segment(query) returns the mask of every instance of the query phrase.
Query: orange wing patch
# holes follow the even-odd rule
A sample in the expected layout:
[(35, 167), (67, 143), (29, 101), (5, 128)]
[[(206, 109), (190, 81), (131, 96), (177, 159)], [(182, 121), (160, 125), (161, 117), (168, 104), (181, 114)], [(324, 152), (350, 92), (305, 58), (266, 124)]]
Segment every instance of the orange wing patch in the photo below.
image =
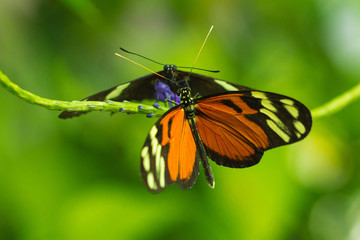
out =
[(193, 171), (195, 161), (196, 151), (196, 146), (192, 134), (188, 121), (184, 117), (184, 112), (182, 109), (175, 111), (159, 122), (163, 127), (163, 133), (161, 145), (165, 146), (169, 144), (168, 161), (168, 168), (171, 180), (175, 182), (178, 178), (181, 180), (189, 180)]
[(259, 113), (250, 107), (240, 98), (241, 94), (228, 94), (209, 98), (203, 100), (196, 105), (196, 123), (200, 137), (206, 148), (210, 158), (219, 164), (231, 167), (248, 167), (257, 163), (260, 159), (265, 149), (269, 146), (269, 141), (267, 136), (261, 127), (254, 122), (247, 119), (245, 116)]
[(157, 122), (152, 128), (145, 142), (141, 156), (141, 169), (143, 180), (151, 192), (159, 192), (172, 183), (176, 183), (184, 189), (188, 189), (195, 183), (199, 170), (199, 158), (197, 153), (196, 146), (188, 121), (184, 117), (184, 111), (179, 107), (172, 109), (161, 118)]

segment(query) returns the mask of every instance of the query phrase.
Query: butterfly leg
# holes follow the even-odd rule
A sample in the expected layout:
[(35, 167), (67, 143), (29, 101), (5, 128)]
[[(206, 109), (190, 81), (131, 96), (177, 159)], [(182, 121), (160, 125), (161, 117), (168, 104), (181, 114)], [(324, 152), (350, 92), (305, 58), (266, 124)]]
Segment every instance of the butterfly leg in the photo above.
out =
[(201, 95), (198, 93), (196, 93), (193, 98), (195, 99), (199, 97)]
[(166, 103), (171, 109), (171, 107), (179, 105), (179, 103), (174, 100), (170, 99), (165, 99), (165, 105), (166, 107)]

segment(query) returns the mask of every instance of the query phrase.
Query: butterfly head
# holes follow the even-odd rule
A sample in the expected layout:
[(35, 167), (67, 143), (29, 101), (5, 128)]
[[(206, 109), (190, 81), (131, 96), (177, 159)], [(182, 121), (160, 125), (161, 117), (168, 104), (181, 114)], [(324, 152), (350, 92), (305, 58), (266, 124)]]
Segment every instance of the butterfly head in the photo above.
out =
[(177, 69), (178, 68), (174, 65), (167, 64), (165, 65), (164, 66), (164, 73), (165, 77), (172, 79), (173, 79), (174, 75), (175, 76)]

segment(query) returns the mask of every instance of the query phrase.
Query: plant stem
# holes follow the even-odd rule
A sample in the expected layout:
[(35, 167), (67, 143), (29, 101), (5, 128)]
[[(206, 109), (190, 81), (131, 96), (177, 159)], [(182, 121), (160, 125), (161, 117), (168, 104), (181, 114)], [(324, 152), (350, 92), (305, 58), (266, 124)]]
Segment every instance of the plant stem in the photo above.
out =
[(337, 112), (345, 107), (360, 97), (360, 84), (359, 84), (354, 87), (348, 91), (336, 97), (332, 100), (317, 108), (311, 111), (313, 119), (314, 118), (320, 118), (326, 116), (328, 116)]
[[(121, 112), (128, 113), (146, 113), (144, 114), (165, 112), (167, 109), (163, 107), (157, 108), (147, 105), (129, 102), (121, 102), (109, 101), (105, 102), (97, 101), (72, 101), (70, 102), (66, 101), (54, 100), (40, 97), (28, 91), (22, 89), (17, 85), (10, 81), (8, 77), (0, 71), (0, 84), (7, 90), (22, 99), (32, 104), (42, 106), (50, 110), (67, 111), (100, 111), (119, 112), (122, 108)], [(143, 108), (139, 108), (140, 104)]]
[[(29, 103), (39, 105), (51, 110), (66, 111), (100, 111), (119, 112), (122, 108), (121, 112), (128, 113), (140, 113), (161, 115), (168, 109), (164, 107), (156, 108), (150, 105), (141, 104), (129, 102), (121, 102), (109, 101), (105, 102), (97, 101), (72, 101), (70, 102), (43, 98), (32, 93), (22, 89), (17, 85), (10, 81), (8, 77), (0, 71), (0, 84), (10, 92)], [(311, 111), (313, 118), (316, 119), (336, 113), (360, 97), (360, 83), (358, 85), (346, 92), (336, 97), (332, 100), (317, 108)], [(143, 108), (139, 108), (140, 104)]]

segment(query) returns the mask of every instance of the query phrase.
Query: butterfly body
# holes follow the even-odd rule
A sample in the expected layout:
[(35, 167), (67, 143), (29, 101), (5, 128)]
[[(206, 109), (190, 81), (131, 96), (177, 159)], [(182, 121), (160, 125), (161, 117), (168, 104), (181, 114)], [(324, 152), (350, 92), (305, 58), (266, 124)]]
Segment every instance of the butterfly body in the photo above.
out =
[(209, 185), (209, 186), (214, 187), (214, 183), (215, 185), (213, 174), (209, 163), (207, 157), (206, 151), (202, 142), (199, 136), (198, 131), (196, 125), (196, 120), (195, 105), (193, 97), (192, 97), (190, 89), (186, 87), (179, 89), (180, 103), (181, 107), (184, 111), (185, 119), (187, 119), (189, 125), (195, 142), (196, 148), (199, 153), (199, 157), (203, 166), (206, 178)]

